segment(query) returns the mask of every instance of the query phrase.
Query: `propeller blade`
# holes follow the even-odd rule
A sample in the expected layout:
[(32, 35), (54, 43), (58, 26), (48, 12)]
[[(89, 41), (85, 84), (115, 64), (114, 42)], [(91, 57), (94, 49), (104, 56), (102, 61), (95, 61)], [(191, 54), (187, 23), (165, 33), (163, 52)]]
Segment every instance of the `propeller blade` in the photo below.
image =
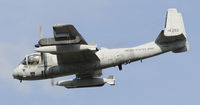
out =
[(42, 31), (42, 24), (40, 24), (40, 38), (41, 40), (43, 36)]
[(51, 85), (54, 86), (55, 86), (55, 81), (53, 77), (51, 80)]
[[(40, 24), (40, 39), (44, 38), (43, 37), (42, 28), (42, 24)], [(41, 53), (41, 62), (45, 63), (44, 62), (44, 55), (45, 54)]]

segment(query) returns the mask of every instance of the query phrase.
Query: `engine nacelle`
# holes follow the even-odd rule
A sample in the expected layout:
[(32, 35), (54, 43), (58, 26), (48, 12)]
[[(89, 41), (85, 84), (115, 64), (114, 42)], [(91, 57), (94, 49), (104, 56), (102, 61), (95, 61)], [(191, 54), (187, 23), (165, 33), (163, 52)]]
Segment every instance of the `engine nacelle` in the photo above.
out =
[(115, 80), (113, 76), (109, 76), (108, 78), (94, 78), (78, 79), (72, 79), (59, 81), (55, 84), (58, 86), (63, 86), (67, 88), (76, 88), (91, 87), (97, 87), (102, 86), (106, 83), (110, 84), (111, 85), (115, 85)]
[(80, 44), (77, 44), (73, 45), (59, 45), (45, 46), (39, 47), (34, 50), (38, 52), (48, 53), (57, 54), (61, 53), (74, 52), (86, 50), (97, 51), (97, 45), (88, 45)]

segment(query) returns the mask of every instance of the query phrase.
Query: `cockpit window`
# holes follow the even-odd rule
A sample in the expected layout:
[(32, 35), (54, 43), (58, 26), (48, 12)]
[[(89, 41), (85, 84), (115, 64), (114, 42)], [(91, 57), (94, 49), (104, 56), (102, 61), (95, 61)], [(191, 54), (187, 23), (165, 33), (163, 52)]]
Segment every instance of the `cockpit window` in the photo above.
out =
[(36, 55), (30, 55), (32, 56), (28, 56), (28, 64), (31, 65), (37, 65), (39, 62), (40, 56)]
[(26, 62), (26, 58), (23, 58), (25, 59), (21, 62), (23, 65), (27, 65)]

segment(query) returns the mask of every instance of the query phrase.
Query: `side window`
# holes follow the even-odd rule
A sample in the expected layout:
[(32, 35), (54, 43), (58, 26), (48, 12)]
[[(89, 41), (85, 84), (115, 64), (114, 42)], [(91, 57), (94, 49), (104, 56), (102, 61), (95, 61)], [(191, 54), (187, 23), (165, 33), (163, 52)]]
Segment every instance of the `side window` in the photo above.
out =
[(36, 55), (30, 55), (32, 56), (28, 56), (28, 64), (31, 65), (37, 65), (39, 62), (40, 56)]
[(21, 62), (23, 65), (27, 65), (26, 62), (26, 58), (23, 58), (25, 59)]

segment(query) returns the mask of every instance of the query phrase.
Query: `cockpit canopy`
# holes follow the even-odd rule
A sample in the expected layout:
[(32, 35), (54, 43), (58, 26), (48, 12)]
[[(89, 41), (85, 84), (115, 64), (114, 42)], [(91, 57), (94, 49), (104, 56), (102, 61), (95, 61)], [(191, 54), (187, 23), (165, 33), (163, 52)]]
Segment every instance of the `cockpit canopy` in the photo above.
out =
[(31, 65), (37, 65), (39, 62), (40, 56), (36, 55), (31, 55), (33, 56), (28, 56), (28, 64)]
[(40, 60), (40, 55), (36, 54), (32, 54), (34, 55), (30, 55), (24, 58), (24, 59), (21, 63), (21, 64), (25, 65), (29, 64), (27, 65), (35, 65), (39, 64)]

